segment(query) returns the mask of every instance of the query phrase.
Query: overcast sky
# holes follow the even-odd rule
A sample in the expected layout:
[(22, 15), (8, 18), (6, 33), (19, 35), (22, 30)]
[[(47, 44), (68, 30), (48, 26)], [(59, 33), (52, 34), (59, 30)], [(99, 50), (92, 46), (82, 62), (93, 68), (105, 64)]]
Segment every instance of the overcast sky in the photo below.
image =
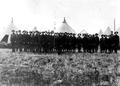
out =
[(66, 19), (68, 23), (77, 33), (81, 31), (82, 29), (86, 29), (89, 33), (94, 33), (99, 31), (99, 29), (102, 29), (104, 31), (109, 25), (113, 30), (113, 26), (114, 18), (116, 18), (116, 26), (117, 28), (120, 27), (120, 4), (119, 6), (120, 0), (0, 0), (0, 33), (3, 33), (6, 29), (9, 24), (10, 24), (11, 18), (12, 16), (14, 19), (14, 23), (18, 29), (22, 29), (30, 30), (35, 26), (37, 26), (38, 30), (52, 30), (54, 26), (55, 21), (57, 23), (56, 27), (63, 21), (63, 17), (66, 17)]

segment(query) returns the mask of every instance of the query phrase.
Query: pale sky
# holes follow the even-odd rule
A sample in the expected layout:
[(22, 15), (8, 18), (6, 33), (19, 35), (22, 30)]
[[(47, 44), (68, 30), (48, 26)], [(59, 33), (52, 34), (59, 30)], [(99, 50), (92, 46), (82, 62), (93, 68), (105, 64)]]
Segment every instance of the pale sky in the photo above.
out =
[(120, 26), (120, 0), (0, 0), (0, 37), (2, 33), (4, 33), (10, 23), (12, 16), (14, 19), (14, 23), (18, 29), (24, 30), (22, 29), (31, 30), (35, 26), (37, 26), (38, 30), (42, 31), (43, 30), (51, 30), (54, 28), (54, 24), (56, 21), (56, 27), (60, 25), (63, 20), (63, 17), (66, 17), (66, 19), (69, 25), (78, 33), (83, 29), (86, 29), (89, 33), (93, 33), (97, 32), (101, 29), (104, 31), (109, 26), (113, 29), (114, 18), (116, 18), (116, 28), (119, 28)]

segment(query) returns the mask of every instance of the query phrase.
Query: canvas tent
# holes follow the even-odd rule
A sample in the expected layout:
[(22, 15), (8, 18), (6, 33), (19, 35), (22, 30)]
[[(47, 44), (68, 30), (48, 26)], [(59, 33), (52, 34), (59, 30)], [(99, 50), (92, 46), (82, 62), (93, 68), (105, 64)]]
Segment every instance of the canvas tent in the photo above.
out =
[(110, 35), (111, 33), (111, 28), (109, 27), (108, 26), (104, 33), (106, 35)]
[(120, 26), (117, 30), (119, 37), (120, 35)]
[(17, 29), (15, 25), (14, 26), (13, 17), (9, 26), (8, 24), (7, 31), (5, 33), (4, 37), (2, 38), (1, 43), (4, 42), (5, 43), (9, 43), (7, 44), (11, 43), (10, 38), (11, 38), (12, 30), (15, 30), (16, 32)]
[(32, 31), (34, 32), (38, 31), (36, 26), (35, 26)]
[(101, 28), (100, 31), (99, 30), (98, 34), (100, 37), (103, 33), (103, 32)]
[(84, 29), (79, 33), (83, 34), (87, 34), (87, 31)]
[(75, 31), (71, 28), (72, 27), (68, 25), (68, 22), (67, 24), (65, 17), (64, 20), (61, 25), (61, 26), (56, 29), (55, 32), (61, 32), (65, 33), (63, 32), (71, 33), (75, 33)]

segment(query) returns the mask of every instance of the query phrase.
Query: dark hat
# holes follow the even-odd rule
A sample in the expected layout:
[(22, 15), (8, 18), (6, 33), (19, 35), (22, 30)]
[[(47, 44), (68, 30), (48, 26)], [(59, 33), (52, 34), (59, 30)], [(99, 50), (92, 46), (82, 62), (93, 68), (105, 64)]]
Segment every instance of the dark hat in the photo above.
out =
[(105, 36), (103, 34), (100, 36)]
[(118, 34), (117, 30), (116, 32), (113, 33)]
[(76, 35), (74, 32), (73, 35)]
[(98, 33), (94, 34), (97, 35), (98, 35)]
[(18, 30), (18, 32), (21, 32), (21, 30)]
[(26, 30), (23, 30), (22, 33), (26, 32)]
[(12, 30), (12, 32), (15, 32), (15, 30)]

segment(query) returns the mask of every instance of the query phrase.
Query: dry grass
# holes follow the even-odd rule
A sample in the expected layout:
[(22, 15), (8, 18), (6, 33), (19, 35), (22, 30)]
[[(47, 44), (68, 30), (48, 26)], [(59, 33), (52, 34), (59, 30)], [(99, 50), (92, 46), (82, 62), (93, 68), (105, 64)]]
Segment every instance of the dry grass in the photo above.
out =
[(0, 53), (1, 54), (0, 59), (0, 79), (1, 85), (10, 85), (10, 84), (14, 86), (92, 86), (93, 81), (94, 83), (93, 76), (94, 76), (93, 69), (95, 66), (99, 70), (101, 75), (106, 74), (115, 74), (115, 67), (117, 63), (117, 57), (120, 55), (116, 54), (102, 54), (98, 53), (92, 54), (86, 53), (64, 54), (60, 55), (54, 54), (44, 54), (38, 55), (40, 54), (22, 53), (11, 53), (11, 51), (5, 50), (1, 50)]

